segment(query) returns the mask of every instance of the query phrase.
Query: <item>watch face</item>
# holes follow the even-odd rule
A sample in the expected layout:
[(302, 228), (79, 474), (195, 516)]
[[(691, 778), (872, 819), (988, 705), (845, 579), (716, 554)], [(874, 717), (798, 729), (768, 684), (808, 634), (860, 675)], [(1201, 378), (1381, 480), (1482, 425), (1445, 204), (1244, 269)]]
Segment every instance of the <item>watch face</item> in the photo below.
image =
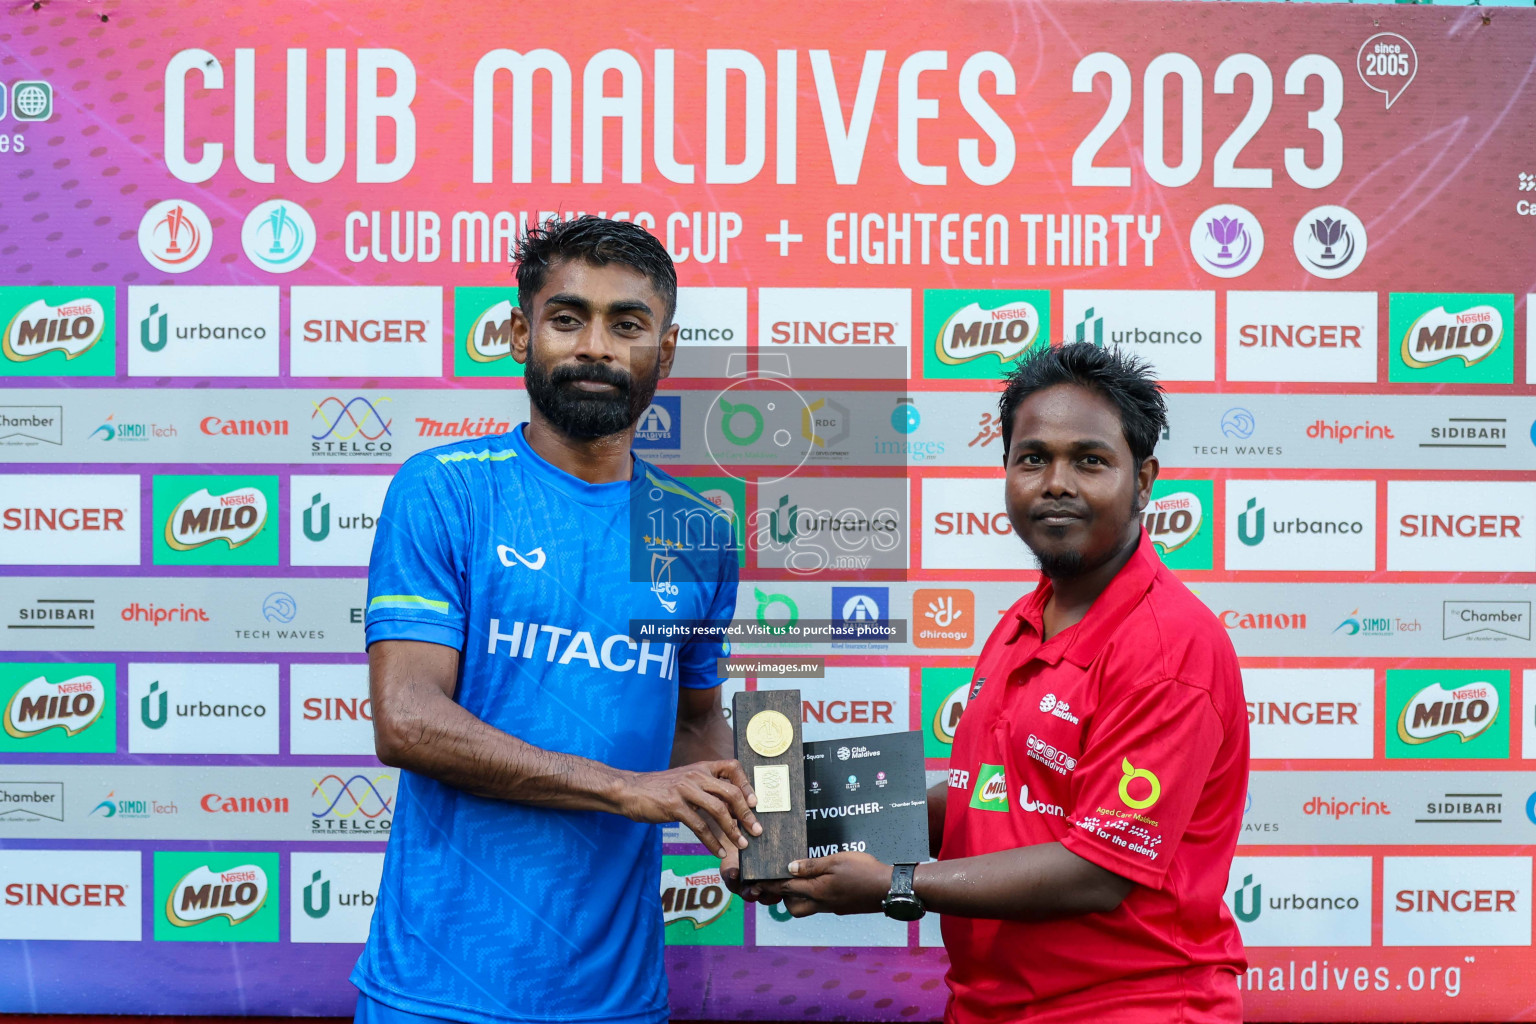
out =
[(884, 911), (887, 916), (895, 920), (911, 922), (922, 918), (926, 912), (924, 906), (913, 896), (894, 896), (887, 898), (884, 904)]

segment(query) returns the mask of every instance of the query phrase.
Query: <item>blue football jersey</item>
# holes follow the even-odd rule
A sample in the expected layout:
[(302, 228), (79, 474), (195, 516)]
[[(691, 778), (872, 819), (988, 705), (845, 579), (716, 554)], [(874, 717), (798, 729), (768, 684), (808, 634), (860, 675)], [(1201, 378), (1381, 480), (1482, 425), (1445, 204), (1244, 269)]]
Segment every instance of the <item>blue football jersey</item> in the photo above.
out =
[[(729, 653), (723, 639), (676, 642), (636, 639), (637, 621), (729, 620), (734, 612), (738, 574), (733, 528), (726, 514), (652, 465), (635, 458), (630, 481), (590, 485), (550, 465), (528, 446), (521, 426), (510, 433), (441, 447), (408, 459), (390, 485), (370, 560), (366, 639), (427, 641), (462, 651), (455, 701), (489, 724), (540, 748), (583, 756), (624, 770), (655, 771), (669, 766), (680, 686), (700, 688), (719, 686), (716, 659)], [(372, 931), (351, 979), (364, 994), (400, 1010), (464, 1021), (664, 1021), (669, 1013), (663, 959), (660, 828), (609, 814), (548, 809), (483, 798), (403, 770)]]

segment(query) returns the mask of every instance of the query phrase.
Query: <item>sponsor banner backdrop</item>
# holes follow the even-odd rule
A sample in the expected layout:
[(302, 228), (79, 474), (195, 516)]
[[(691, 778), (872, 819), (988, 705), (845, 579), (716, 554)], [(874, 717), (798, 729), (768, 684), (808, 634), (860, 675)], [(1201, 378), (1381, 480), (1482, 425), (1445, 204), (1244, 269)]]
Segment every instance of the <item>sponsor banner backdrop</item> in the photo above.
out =
[[(1141, 358), (1164, 382), (1169, 416), (1143, 524), (1161, 556), (1222, 622), (1244, 668), (1253, 771), (1226, 903), (1248, 946), (1244, 1011), (1250, 1021), (1530, 1020), (1532, 855), (1536, 845), (1536, 324), (1536, 167), (1529, 162), (1536, 20), (1527, 12), (1150, 2), (890, 4), (877, 22), (838, 9), (796, 23), (759, 4), (614, 5), (518, 10), (473, 0), (454, 9), (470, 32), (424, 34), (441, 12), (416, 0), (368, 12), (318, 0), (301, 25), (233, 7), (212, 27), (191, 0), (155, 0), (107, 11), (15, 4), (0, 21), (0, 725), (0, 963), (0, 1013), (349, 1015), (356, 995), (346, 981), (376, 906), (399, 775), (374, 759), (363, 622), (367, 563), (388, 483), (404, 460), (440, 445), (508, 432), (528, 417), (513, 246), (532, 224), (589, 211), (639, 223), (666, 245), (678, 268), (675, 360), (635, 430), (634, 448), (720, 507), (740, 545), (736, 656), (819, 658), (813, 677), (734, 676), (721, 692), (796, 685), (809, 739), (921, 730), (930, 783), (944, 779), (981, 644), (1038, 575), (1005, 510), (1001, 376), (1039, 346), (1084, 341)], [(935, 914), (911, 929), (880, 918), (795, 921), (732, 897), (687, 831), (669, 827), (659, 879), (674, 1019), (936, 1020), (944, 1012), (946, 960)], [(901, 629), (829, 642), (795, 631), (815, 624)]]

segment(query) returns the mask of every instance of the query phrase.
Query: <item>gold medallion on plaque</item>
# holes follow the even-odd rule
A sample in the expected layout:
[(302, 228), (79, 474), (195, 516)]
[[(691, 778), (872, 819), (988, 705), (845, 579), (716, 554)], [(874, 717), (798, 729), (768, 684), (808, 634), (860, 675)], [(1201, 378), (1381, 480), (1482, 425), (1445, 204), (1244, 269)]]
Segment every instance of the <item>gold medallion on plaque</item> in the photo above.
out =
[(793, 727), (789, 719), (780, 712), (772, 710), (763, 710), (754, 715), (747, 724), (746, 737), (751, 748), (759, 755), (765, 757), (776, 757), (788, 749), (793, 739)]

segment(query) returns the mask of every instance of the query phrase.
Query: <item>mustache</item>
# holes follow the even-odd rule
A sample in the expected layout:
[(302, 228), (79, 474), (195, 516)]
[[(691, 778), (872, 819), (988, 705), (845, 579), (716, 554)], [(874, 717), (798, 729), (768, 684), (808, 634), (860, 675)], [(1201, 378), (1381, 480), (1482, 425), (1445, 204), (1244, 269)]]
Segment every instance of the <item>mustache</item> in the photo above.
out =
[(548, 375), (550, 385), (557, 387), (577, 381), (584, 381), (611, 385), (627, 396), (634, 386), (633, 378), (627, 373), (600, 363), (565, 365), (555, 367)]

